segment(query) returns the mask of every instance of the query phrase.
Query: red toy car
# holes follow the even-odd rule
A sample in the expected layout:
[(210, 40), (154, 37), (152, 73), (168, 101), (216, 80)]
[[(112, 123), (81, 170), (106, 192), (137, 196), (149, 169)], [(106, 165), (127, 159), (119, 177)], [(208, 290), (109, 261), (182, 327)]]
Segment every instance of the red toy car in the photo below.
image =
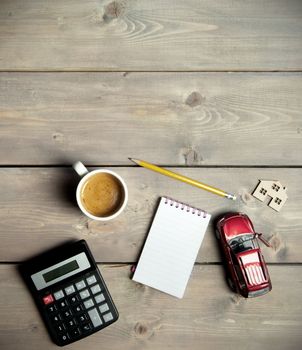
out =
[(259, 296), (268, 293), (272, 288), (268, 270), (259, 246), (257, 238), (258, 238), (267, 245), (270, 246), (261, 236), (261, 234), (255, 233), (253, 225), (247, 215), (240, 213), (228, 213), (221, 218), (217, 224), (216, 234), (221, 243), (221, 246), (225, 256), (229, 274), (228, 281), (232, 289), (247, 298)]

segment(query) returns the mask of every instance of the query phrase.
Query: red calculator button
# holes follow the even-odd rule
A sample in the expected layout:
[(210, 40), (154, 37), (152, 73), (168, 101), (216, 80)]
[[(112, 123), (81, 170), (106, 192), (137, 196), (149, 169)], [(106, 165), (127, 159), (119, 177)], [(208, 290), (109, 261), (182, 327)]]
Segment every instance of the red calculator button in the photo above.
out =
[(48, 295), (44, 297), (43, 296), (43, 301), (45, 305), (47, 305), (55, 301), (54, 300), (54, 299), (52, 295), (50, 294)]

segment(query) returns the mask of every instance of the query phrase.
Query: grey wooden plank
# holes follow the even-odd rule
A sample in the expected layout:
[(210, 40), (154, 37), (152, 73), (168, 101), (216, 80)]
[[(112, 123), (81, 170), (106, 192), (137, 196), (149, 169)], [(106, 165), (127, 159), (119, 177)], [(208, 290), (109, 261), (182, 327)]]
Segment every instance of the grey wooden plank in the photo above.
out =
[[(161, 350), (168, 349), (200, 349), (201, 343), (203, 349), (242, 349), (251, 350), (256, 347), (267, 350), (300, 350), (302, 341), (301, 329), (302, 323), (302, 308), (299, 302), (301, 293), (301, 266), (269, 266), (274, 290), (265, 296), (253, 299), (244, 299), (229, 290), (224, 279), (222, 266), (195, 266), (183, 299), (180, 300), (129, 280), (130, 266), (113, 266), (99, 266), (121, 316), (116, 323), (102, 331), (70, 346), (65, 349), (99, 349), (101, 344), (102, 349), (120, 350), (121, 348), (134, 350), (143, 349)], [(17, 274), (15, 265), (0, 265), (0, 294), (1, 298), (0, 339), (1, 347), (6, 350), (30, 350), (34, 348), (57, 349), (56, 345), (52, 344), (41, 321), (31, 297)]]
[[(214, 234), (214, 222), (216, 217), (228, 211), (241, 211), (247, 213), (254, 223), (256, 230), (265, 234), (272, 244), (273, 249), (263, 248), (264, 256), (268, 262), (302, 263), (302, 222), (301, 218), (302, 196), (300, 182), (302, 169), (204, 168), (172, 168), (186, 175), (238, 195), (238, 200), (234, 202), (141, 168), (111, 168), (119, 173), (125, 180), (129, 188), (129, 202), (125, 212), (113, 221), (104, 223), (89, 220), (81, 214), (75, 203), (75, 189), (78, 179), (71, 168), (4, 168), (0, 169), (0, 183), (2, 184), (0, 192), (0, 220), (1, 224), (0, 237), (0, 261), (20, 261), (45, 249), (71, 239), (87, 239), (98, 262), (136, 262), (145, 239), (160, 196), (166, 195), (210, 212), (214, 217), (208, 229), (197, 260), (201, 262), (220, 262), (218, 246)], [(288, 187), (288, 201), (279, 213), (254, 198), (250, 194), (260, 179), (278, 179)]]
[(302, 81), (300, 73), (287, 74), (171, 73), (69, 73), (1, 73), (0, 78), (0, 164), (8, 165), (41, 164), (69, 164), (74, 160), (80, 159), (88, 164), (129, 165), (128, 157), (140, 158), (159, 164), (184, 165), (302, 165), (302, 126), (301, 121), (302, 99)]
[(259, 0), (248, 2), (243, 0), (237, 1), (228, 0), (221, 2), (206, 0), (200, 1), (192, 0), (184, 1), (176, 0), (172, 3), (167, 0), (144, 1), (108, 0), (103, 1), (93, 0), (86, 1), (74, 0), (68, 2), (31, 0), (25, 2), (21, 0), (1, 1), (0, 18), (0, 69), (5, 70), (159, 70), (287, 70), (297, 70), (302, 68), (302, 19), (301, 2), (296, 0), (263, 1)]

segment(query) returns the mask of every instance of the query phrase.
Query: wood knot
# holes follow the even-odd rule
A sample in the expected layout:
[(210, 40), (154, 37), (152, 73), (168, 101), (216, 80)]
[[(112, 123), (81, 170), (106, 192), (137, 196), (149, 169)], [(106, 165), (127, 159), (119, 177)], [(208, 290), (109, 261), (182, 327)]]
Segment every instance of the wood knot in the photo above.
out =
[(199, 92), (194, 91), (188, 96), (185, 102), (186, 104), (192, 108), (202, 104), (205, 100), (205, 96), (204, 98)]
[(253, 201), (254, 198), (253, 197), (251, 194), (245, 191), (240, 195), (240, 197), (241, 199), (244, 204), (248, 204), (252, 201)]
[(108, 4), (105, 8), (104, 12), (103, 19), (105, 22), (108, 22), (119, 17), (121, 17), (125, 10), (125, 6), (124, 2), (120, 1), (112, 1), (112, 2)]
[(30, 324), (29, 327), (29, 331), (35, 333), (39, 330), (39, 328), (37, 324)]
[(81, 217), (79, 220), (78, 224), (73, 225), (74, 228), (81, 234), (85, 235), (89, 235), (91, 233), (89, 223), (89, 219), (88, 219), (85, 217)]
[(282, 248), (283, 244), (282, 240), (279, 234), (275, 233), (270, 237), (269, 242), (272, 248), (275, 252), (277, 252)]
[(278, 233), (273, 233), (273, 234), (268, 241), (270, 243), (272, 251), (276, 254), (278, 260), (281, 261), (287, 261), (288, 249), (286, 245), (286, 243)]
[(183, 152), (183, 156), (185, 161), (185, 165), (191, 165), (199, 163), (201, 161), (203, 161), (203, 157), (200, 155), (199, 155), (197, 151), (192, 148), (189, 148)]
[(135, 325), (134, 329), (135, 333), (140, 336), (141, 336), (145, 335), (148, 331), (148, 327), (145, 325), (139, 322)]
[(53, 133), (52, 137), (55, 141), (60, 143), (64, 141), (64, 136), (63, 134), (59, 132), (54, 132), (56, 133)]

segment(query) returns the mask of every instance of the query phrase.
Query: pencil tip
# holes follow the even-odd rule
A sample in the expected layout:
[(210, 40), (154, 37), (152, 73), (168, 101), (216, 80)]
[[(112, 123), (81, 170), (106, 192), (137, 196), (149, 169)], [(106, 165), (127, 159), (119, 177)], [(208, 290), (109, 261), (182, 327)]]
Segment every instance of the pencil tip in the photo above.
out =
[(128, 158), (128, 159), (136, 164), (137, 164), (137, 160), (133, 158), (129, 157)]
[(226, 194), (226, 198), (230, 199), (235, 201), (237, 198), (235, 195), (228, 193)]

